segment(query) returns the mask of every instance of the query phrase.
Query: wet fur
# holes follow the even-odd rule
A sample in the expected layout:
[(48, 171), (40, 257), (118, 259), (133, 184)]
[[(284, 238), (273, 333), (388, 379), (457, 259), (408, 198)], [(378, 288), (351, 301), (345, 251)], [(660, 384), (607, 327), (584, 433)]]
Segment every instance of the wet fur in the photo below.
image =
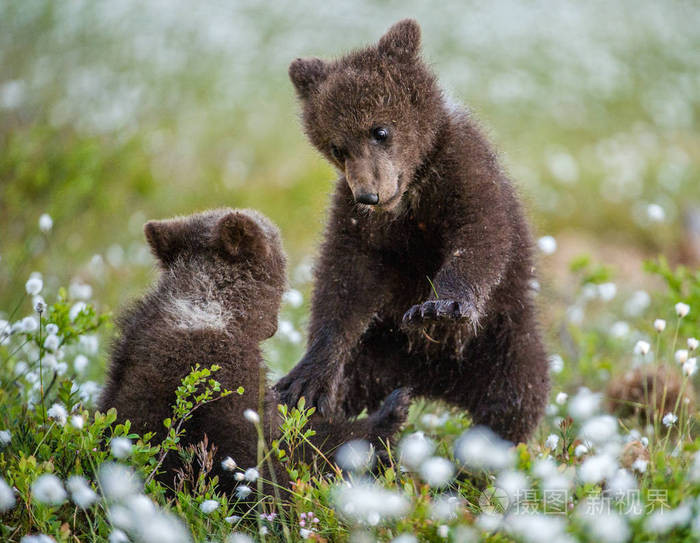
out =
[[(444, 400), (469, 410), (476, 424), (485, 424), (510, 441), (527, 441), (542, 416), (549, 392), (548, 366), (536, 318), (531, 285), (534, 275), (531, 235), (515, 190), (500, 166), (494, 151), (468, 113), (446, 102), (432, 73), (419, 57), (420, 30), (416, 22), (405, 19), (391, 28), (378, 44), (331, 61), (296, 59), (289, 69), (301, 103), (305, 130), (311, 141), (340, 171), (316, 268), (307, 353), (295, 368), (276, 385), (284, 401), (293, 405), (301, 395), (329, 416), (348, 416), (375, 407), (388, 392), (399, 386), (411, 386), (417, 395)], [(372, 207), (354, 203), (352, 180), (348, 179), (347, 160), (368, 161), (363, 170), (379, 172), (372, 163), (380, 158), (392, 160), (394, 169), (400, 172), (401, 201)], [(394, 140), (382, 148), (365, 141), (371, 126), (389, 124)], [(338, 161), (330, 153), (328, 147), (345, 141), (347, 161)]]
[[(259, 373), (265, 370), (259, 343), (275, 333), (281, 297), (286, 283), (286, 263), (277, 228), (255, 211), (223, 209), (167, 221), (151, 221), (145, 228), (147, 239), (162, 268), (159, 280), (153, 289), (124, 312), (117, 321), (120, 335), (114, 344), (105, 387), (99, 403), (100, 411), (116, 407), (119, 421), (130, 420), (136, 433), (156, 432), (155, 443), (165, 438), (164, 419), (171, 417), (176, 388), (196, 363), (206, 367), (216, 364), (222, 367), (214, 376), (224, 388), (234, 390), (241, 386), (246, 390), (243, 395), (234, 394), (198, 409), (186, 426), (182, 446), (197, 444), (206, 436), (217, 449), (212, 475), (219, 475), (222, 490), (229, 491), (235, 486), (232, 474), (222, 471), (221, 460), (230, 455), (244, 470), (257, 464), (257, 435), (254, 426), (242, 416), (246, 409), (259, 410)], [(360, 421), (331, 423), (317, 416), (312, 421), (316, 434), (314, 442), (325, 451), (330, 451), (351, 438), (365, 438), (378, 445), (380, 440), (388, 440), (405, 419), (409, 400), (407, 391), (397, 391), (385, 402), (380, 411)], [(278, 396), (268, 389), (264, 401), (265, 433), (268, 439), (279, 438)], [(180, 467), (176, 452), (170, 452), (160, 479), (167, 484), (172, 484), (174, 470)], [(278, 464), (277, 477), (285, 480), (286, 472)]]

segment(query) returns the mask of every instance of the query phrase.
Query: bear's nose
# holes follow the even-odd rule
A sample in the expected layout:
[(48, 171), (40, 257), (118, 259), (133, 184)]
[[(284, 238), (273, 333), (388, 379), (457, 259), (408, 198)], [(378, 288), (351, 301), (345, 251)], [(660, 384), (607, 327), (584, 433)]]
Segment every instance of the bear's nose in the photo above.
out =
[(355, 202), (358, 203), (370, 205), (375, 205), (379, 203), (379, 198), (377, 193), (361, 193), (355, 197)]

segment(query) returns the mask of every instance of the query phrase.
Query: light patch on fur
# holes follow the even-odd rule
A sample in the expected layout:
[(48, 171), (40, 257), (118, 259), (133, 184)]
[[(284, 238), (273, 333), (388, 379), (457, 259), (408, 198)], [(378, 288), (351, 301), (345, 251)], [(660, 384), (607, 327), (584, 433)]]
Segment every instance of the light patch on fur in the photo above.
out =
[(184, 298), (173, 298), (169, 312), (174, 324), (177, 328), (194, 330), (203, 329), (214, 329), (225, 330), (228, 321), (228, 317), (226, 312), (218, 302), (212, 301), (199, 302)]
[(226, 330), (232, 315), (217, 299), (217, 290), (211, 277), (205, 272), (201, 270), (193, 271), (185, 267), (182, 262), (178, 262), (168, 272), (175, 276), (185, 277), (189, 278), (182, 289), (170, 293), (170, 299), (165, 310), (172, 324), (179, 329), (198, 330), (207, 329)]

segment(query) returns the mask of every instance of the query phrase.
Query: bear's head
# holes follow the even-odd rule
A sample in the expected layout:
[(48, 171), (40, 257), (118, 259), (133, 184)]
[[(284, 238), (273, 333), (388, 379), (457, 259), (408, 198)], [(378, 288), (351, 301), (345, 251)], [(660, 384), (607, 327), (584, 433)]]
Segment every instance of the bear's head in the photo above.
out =
[(289, 73), (303, 107), (303, 121), (310, 140), (344, 176), (356, 203), (361, 206), (389, 211), (397, 209), (418, 168), (434, 145), (436, 133), (446, 117), (442, 96), (434, 76), (419, 56), (420, 44), (420, 27), (414, 20), (403, 20), (392, 26), (376, 45), (349, 54), (335, 61), (325, 61), (318, 59), (297, 59), (290, 64)]
[(145, 236), (163, 271), (162, 282), (184, 313), (198, 314), (206, 321), (207, 313), (227, 317), (225, 324), (247, 321), (255, 323), (255, 334), (265, 338), (273, 335), (277, 327), (277, 316), (286, 281), (286, 259), (282, 246), (278, 228), (262, 214), (253, 210), (216, 209), (185, 217), (149, 222), (144, 225)]

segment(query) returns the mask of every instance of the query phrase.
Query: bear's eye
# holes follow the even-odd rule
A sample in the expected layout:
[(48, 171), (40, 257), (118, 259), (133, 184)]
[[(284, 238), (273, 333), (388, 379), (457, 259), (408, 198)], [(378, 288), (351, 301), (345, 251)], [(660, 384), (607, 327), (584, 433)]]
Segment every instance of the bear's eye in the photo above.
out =
[(337, 161), (342, 163), (344, 159), (344, 154), (342, 150), (338, 147), (335, 145), (331, 145), (330, 149), (330, 153), (333, 158)]
[(380, 126), (376, 127), (372, 130), (372, 137), (378, 142), (383, 142), (387, 140), (389, 136), (389, 130), (385, 127)]

